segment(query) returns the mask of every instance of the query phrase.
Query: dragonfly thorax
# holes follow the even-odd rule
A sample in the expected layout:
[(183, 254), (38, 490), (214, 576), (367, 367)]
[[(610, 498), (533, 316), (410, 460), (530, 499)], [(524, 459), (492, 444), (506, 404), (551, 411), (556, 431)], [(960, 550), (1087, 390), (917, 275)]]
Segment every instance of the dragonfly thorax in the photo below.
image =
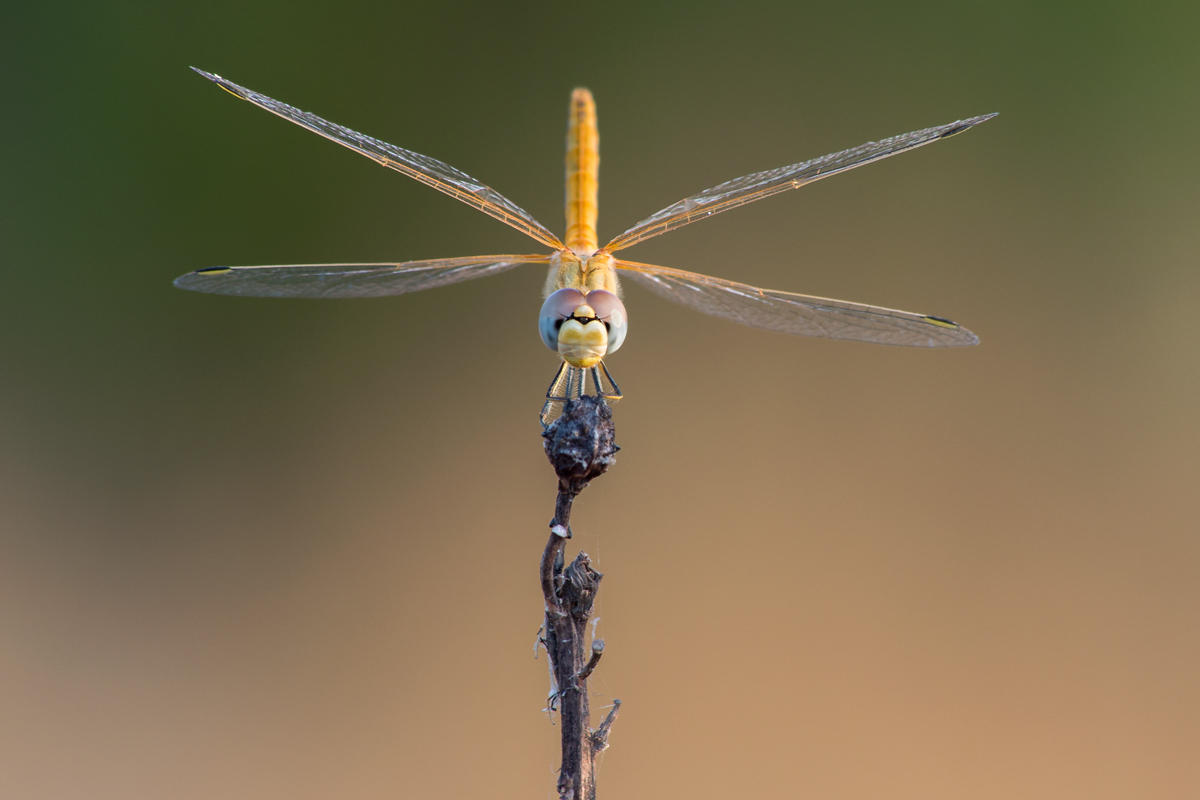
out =
[(587, 256), (582, 256), (572, 251), (564, 250), (552, 254), (544, 294), (548, 296), (559, 289), (570, 288), (577, 289), (585, 293), (599, 289), (619, 296), (621, 292), (613, 257), (609, 252), (600, 251)]

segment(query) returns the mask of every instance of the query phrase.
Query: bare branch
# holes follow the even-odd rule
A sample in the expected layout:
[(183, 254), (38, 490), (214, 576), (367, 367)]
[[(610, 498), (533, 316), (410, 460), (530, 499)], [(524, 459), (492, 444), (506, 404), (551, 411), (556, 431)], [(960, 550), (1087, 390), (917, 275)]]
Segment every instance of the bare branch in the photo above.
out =
[(542, 555), (539, 574), (546, 610), (544, 642), (549, 656), (555, 694), (550, 705), (558, 704), (562, 735), (562, 760), (557, 789), (561, 800), (595, 800), (595, 754), (606, 746), (608, 731), (616, 714), (610, 713), (599, 731), (591, 731), (587, 680), (596, 668), (605, 647), (602, 640), (593, 641), (590, 658), (585, 662), (584, 652), (588, 623), (603, 574), (592, 568), (588, 554), (579, 552), (569, 565), (565, 565), (565, 541), (571, 537), (570, 518), (573, 502), (590, 481), (607, 471), (614, 461), (616, 450), (611, 410), (603, 400), (589, 395), (567, 402), (562, 415), (543, 432), (546, 453), (558, 476), (558, 491), (550, 536)]
[(554, 532), (556, 527), (561, 527), (555, 525), (543, 553), (540, 566), (540, 573), (541, 585), (546, 607), (547, 619), (547, 639), (552, 629), (549, 623), (551, 617), (559, 618), (566, 615), (559, 601), (555, 585), (556, 571), (555, 567), (556, 563), (561, 561), (565, 538)]

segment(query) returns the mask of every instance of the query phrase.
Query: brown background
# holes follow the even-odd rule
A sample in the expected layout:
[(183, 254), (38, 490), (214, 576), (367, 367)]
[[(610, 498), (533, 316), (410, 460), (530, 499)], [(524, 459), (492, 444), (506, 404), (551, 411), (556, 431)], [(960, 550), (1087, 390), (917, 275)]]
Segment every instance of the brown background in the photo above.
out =
[(629, 250), (629, 257), (786, 289), (950, 316), (982, 336), (978, 349), (931, 352), (782, 337), (699, 316), (630, 286), (631, 336), (610, 364), (628, 397), (617, 409), (619, 465), (581, 498), (576, 539), (607, 575), (598, 612), (609, 648), (594, 684), (596, 708), (619, 696), (625, 707), (600, 770), (601, 797), (1180, 798), (1200, 796), (1200, 423), (1198, 68), (1195, 3), (605, 4), (217, 2), (193, 9), (110, 0), (6, 7), (0, 23), (0, 798), (536, 798), (550, 796), (559, 735), (543, 715), (547, 668), (531, 656), (542, 607), (534, 573), (554, 500), (535, 417), (555, 360), (536, 339), (540, 268), (409, 297), (357, 302), (281, 302), (200, 296), (171, 288), (174, 276), (205, 265), (409, 259), (538, 249), (488, 218), (233, 98), (186, 70), (192, 64), (468, 171), (561, 230), (563, 133), (569, 89), (588, 84), (598, 99), (602, 140), (601, 237), (611, 236), (660, 207), (722, 180), (990, 110), (1002, 116), (961, 137), (704, 222)]

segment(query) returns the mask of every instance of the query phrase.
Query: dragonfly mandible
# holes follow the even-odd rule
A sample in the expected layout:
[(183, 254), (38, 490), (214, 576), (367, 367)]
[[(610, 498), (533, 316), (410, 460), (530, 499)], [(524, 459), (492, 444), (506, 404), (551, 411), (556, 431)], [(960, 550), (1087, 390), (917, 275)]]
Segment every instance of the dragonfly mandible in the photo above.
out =
[(953, 136), (995, 116), (988, 114), (893, 137), (796, 164), (743, 176), (695, 194), (656, 212), (601, 247), (597, 235), (599, 139), (594, 99), (588, 89), (575, 89), (570, 100), (566, 165), (566, 231), (565, 242), (510, 200), (474, 178), (438, 160), (374, 139), (240, 86), (217, 75), (195, 70), (230, 93), (453, 197), (517, 229), (551, 250), (548, 254), (490, 255), (390, 263), (287, 265), (204, 268), (177, 278), (177, 288), (237, 296), (335, 298), (397, 295), (492, 275), (526, 264), (549, 265), (538, 326), (543, 343), (562, 358), (541, 413), (543, 427), (559, 415), (566, 401), (589, 392), (614, 402), (622, 396), (603, 361), (624, 343), (629, 326), (618, 276), (626, 277), (668, 300), (702, 312), (758, 328), (800, 335), (904, 346), (940, 347), (977, 345), (978, 337), (960, 325), (940, 317), (767, 289), (687, 271), (615, 258), (613, 253), (689, 223), (896, 154)]

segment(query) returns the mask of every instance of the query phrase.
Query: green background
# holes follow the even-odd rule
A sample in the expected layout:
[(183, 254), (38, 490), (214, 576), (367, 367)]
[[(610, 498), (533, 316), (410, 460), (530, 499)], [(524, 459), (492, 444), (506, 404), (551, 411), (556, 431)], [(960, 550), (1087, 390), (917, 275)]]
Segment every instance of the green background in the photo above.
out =
[(628, 257), (777, 288), (949, 316), (981, 335), (978, 349), (922, 351), (783, 337), (701, 316), (629, 287), (630, 335), (609, 365), (627, 395), (616, 411), (620, 461), (577, 505), (576, 541), (607, 575), (598, 609), (607, 646), (592, 704), (625, 703), (599, 774), (601, 797), (1177, 798), (1200, 795), (1200, 422), (1200, 274), (1199, 47), (1195, 3), (389, 3), (9, 3), (0, 14), (0, 797), (19, 798), (432, 798), (549, 796), (559, 735), (543, 715), (546, 661), (531, 658), (542, 607), (535, 572), (554, 498), (535, 415), (556, 364), (535, 334), (542, 268), (410, 296), (370, 301), (276, 301), (206, 296), (174, 290), (172, 278), (201, 266), (414, 259), (539, 249), (506, 226), (232, 97), (188, 70), (192, 64), (350, 127), (451, 163), (491, 185), (560, 232), (566, 103), (576, 84), (596, 93), (601, 131), (601, 240), (675, 200), (729, 178), (979, 113), (1001, 115), (970, 133), (669, 234), (628, 251)]

